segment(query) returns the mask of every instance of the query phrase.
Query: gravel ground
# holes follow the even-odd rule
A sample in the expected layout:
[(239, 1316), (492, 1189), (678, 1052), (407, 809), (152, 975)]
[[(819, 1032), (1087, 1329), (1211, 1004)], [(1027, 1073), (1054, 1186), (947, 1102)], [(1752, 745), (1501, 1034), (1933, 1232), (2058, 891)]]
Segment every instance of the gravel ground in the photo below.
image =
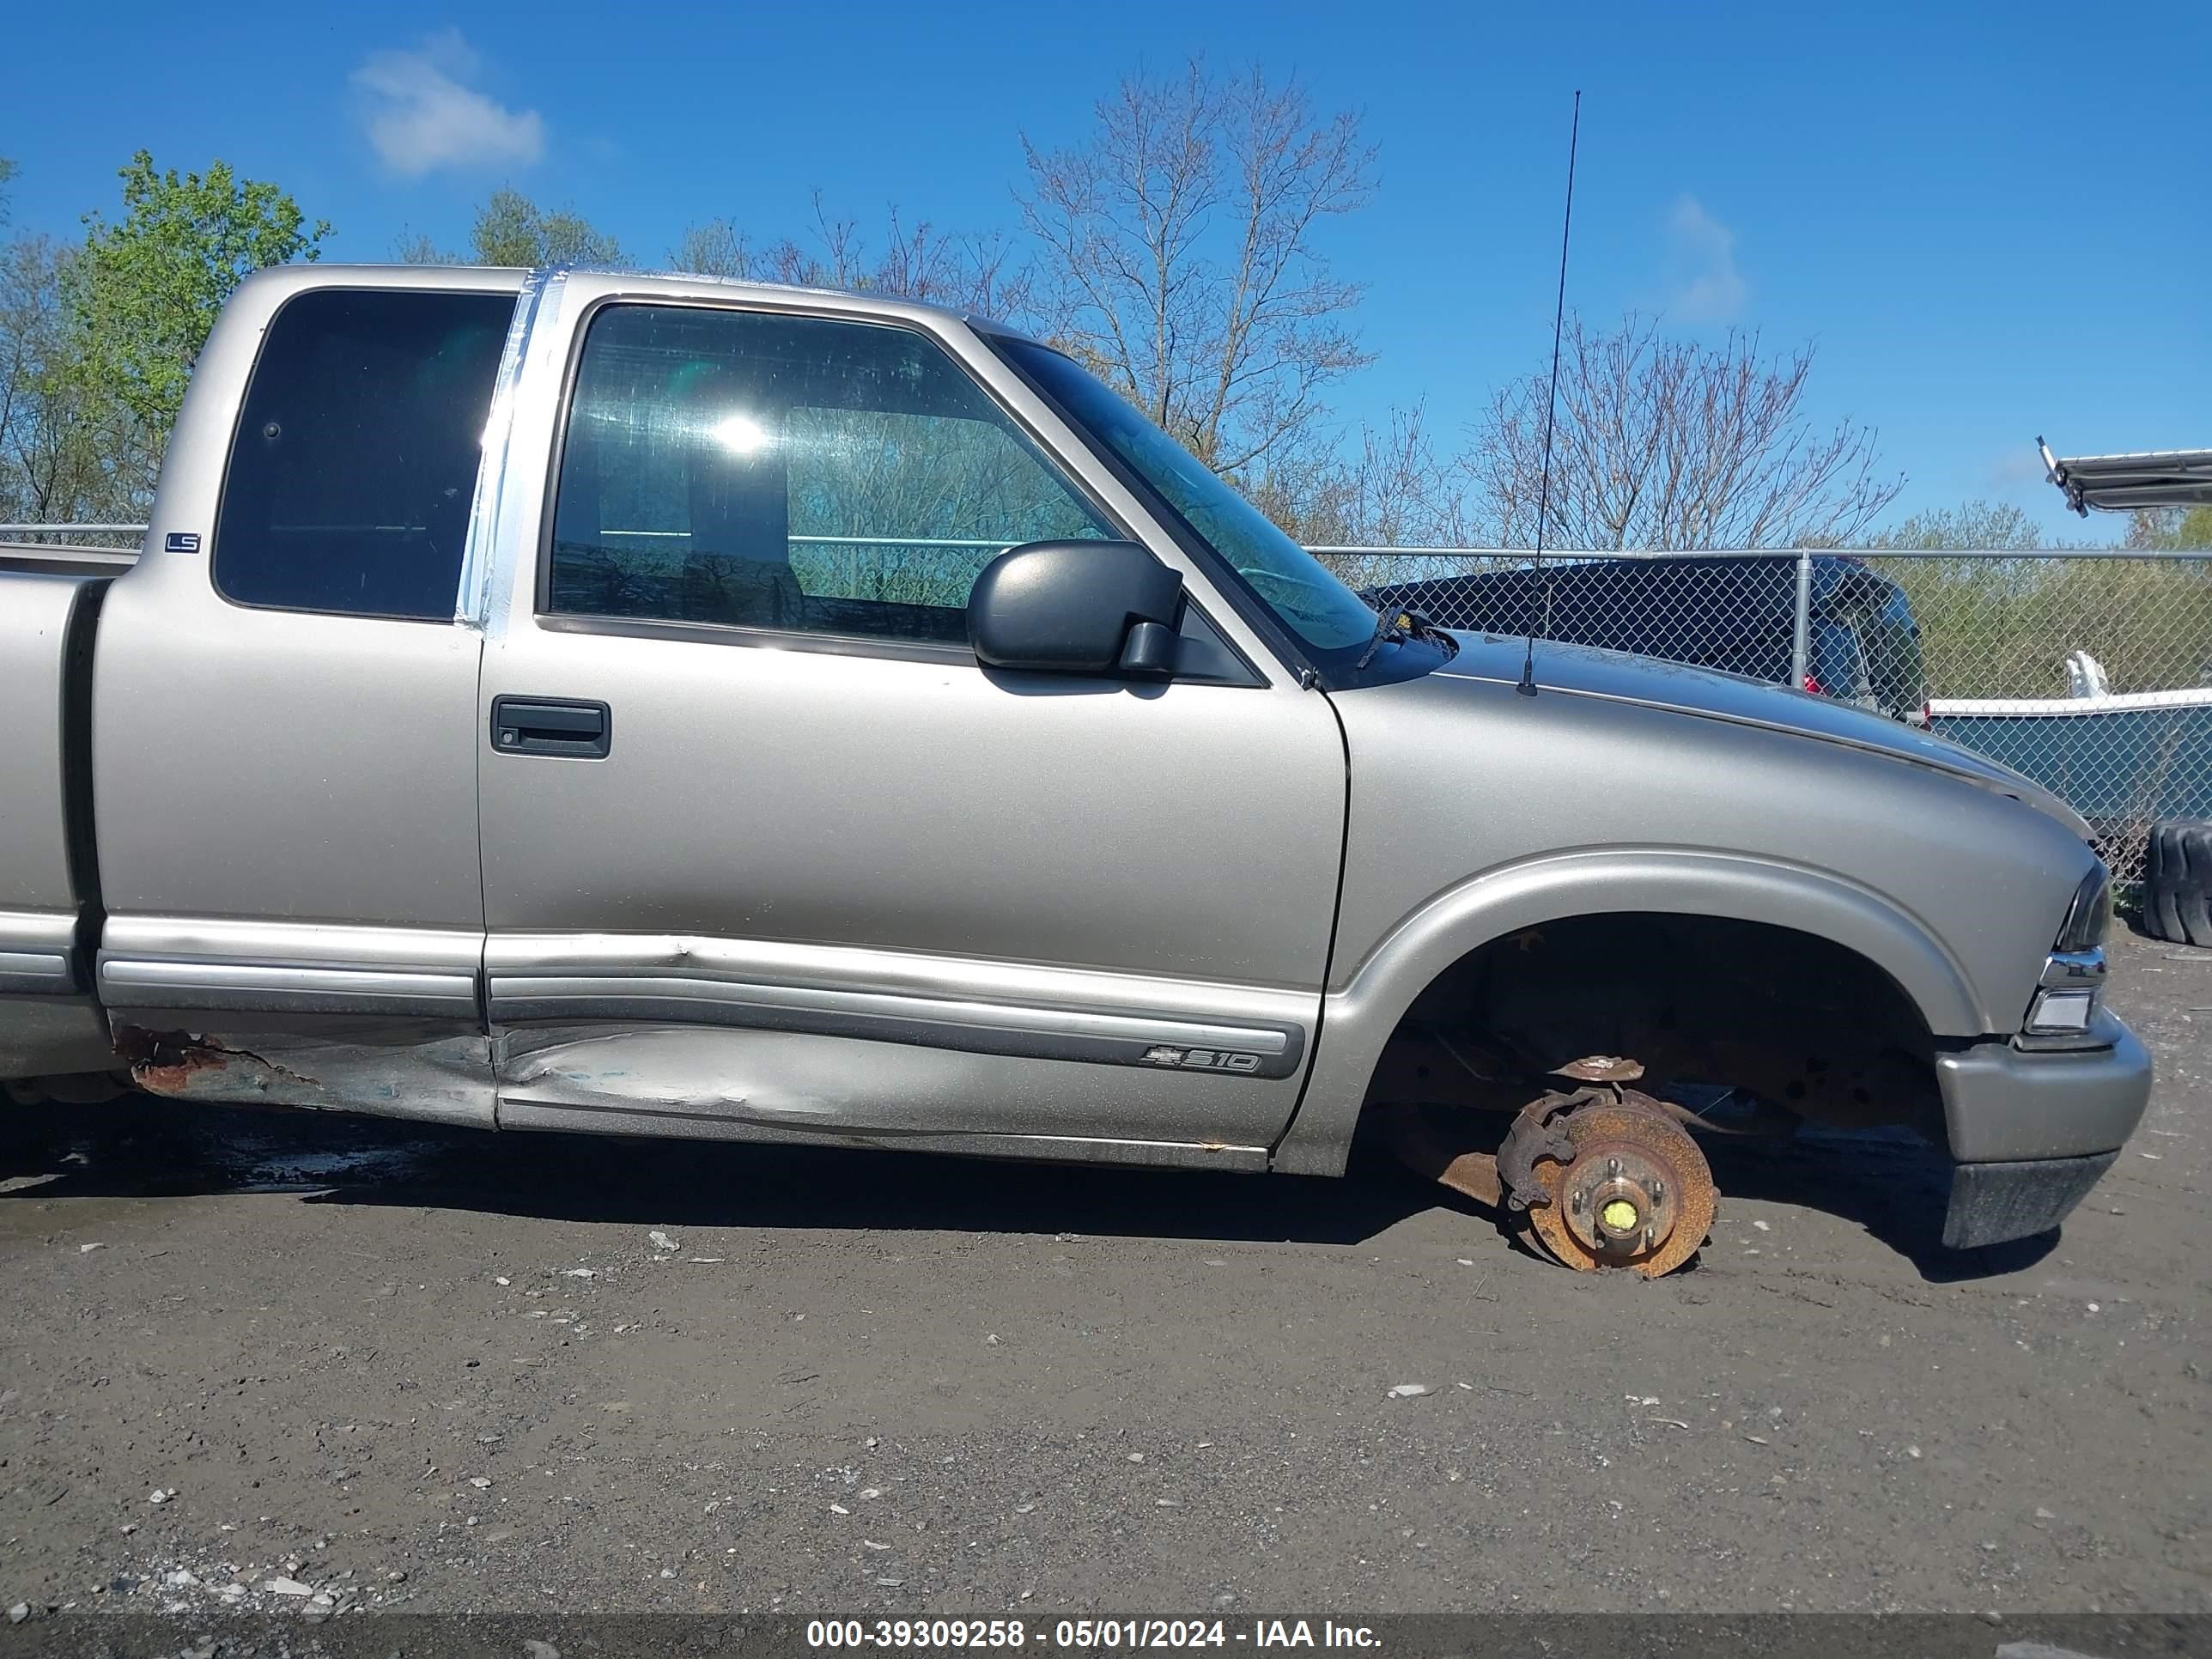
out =
[(7, 1160), (0, 1236), (11, 1308), (0, 1346), (0, 1604), (184, 1609), (328, 1608), (1232, 1613), (1324, 1606), (1399, 1612), (1496, 1609), (2212, 1611), (2212, 1343), (2208, 1343), (2212, 954), (2129, 937), (2116, 945), (2113, 1000), (2158, 1053), (2158, 1092), (2136, 1140), (2059, 1237), (1957, 1258), (1933, 1247), (1942, 1172), (1894, 1142), (1809, 1142), (1716, 1164), (1728, 1197), (1698, 1267), (1660, 1284), (1566, 1273), (1509, 1250), (1477, 1214), (1387, 1169), (1342, 1182), (1036, 1168), (903, 1156), (428, 1133), (404, 1125), (135, 1103), (59, 1113), (48, 1145)]

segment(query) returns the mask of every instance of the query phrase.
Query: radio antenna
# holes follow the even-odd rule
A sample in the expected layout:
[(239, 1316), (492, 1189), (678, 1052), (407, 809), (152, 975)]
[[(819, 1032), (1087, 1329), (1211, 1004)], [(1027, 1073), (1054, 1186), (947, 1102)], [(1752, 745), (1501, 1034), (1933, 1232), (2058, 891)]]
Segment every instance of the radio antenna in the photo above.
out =
[[(1572, 203), (1578, 142), (1580, 90), (1577, 89), (1574, 97), (1555, 319), (1553, 347), (1543, 440), (1538, 521), (1533, 570), (1540, 573), (1543, 568), (1558, 380), (1563, 330), (1564, 301), (1571, 226)], [(1525, 647), (1522, 676), (1516, 689), (1519, 695), (1534, 697), (1539, 691), (1532, 672), (1535, 621), (1532, 614)], [(1545, 626), (1549, 627), (1549, 587), (1546, 586)]]

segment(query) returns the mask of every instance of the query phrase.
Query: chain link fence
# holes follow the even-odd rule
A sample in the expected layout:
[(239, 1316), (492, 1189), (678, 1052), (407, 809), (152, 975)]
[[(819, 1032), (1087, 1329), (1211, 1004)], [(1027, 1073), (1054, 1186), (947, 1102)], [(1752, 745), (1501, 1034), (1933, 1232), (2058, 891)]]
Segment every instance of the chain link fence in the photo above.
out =
[(1717, 668), (1818, 692), (1935, 732), (1986, 754), (2051, 788), (2089, 819), (2118, 880), (2140, 880), (2148, 826), (2161, 817), (2212, 817), (2212, 554), (2117, 551), (1770, 552), (1668, 554), (1549, 553), (1540, 571), (1525, 550), (1315, 547), (1321, 560), (1375, 601), (1413, 609), (1441, 625), (1605, 647)]

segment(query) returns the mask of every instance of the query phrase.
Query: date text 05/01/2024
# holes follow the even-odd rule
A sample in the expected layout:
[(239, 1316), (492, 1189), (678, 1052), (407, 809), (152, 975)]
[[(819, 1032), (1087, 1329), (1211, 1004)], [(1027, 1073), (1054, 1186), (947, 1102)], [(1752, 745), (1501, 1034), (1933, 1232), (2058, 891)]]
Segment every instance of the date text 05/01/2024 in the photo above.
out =
[(1019, 1618), (1002, 1620), (816, 1620), (807, 1623), (806, 1644), (812, 1649), (1018, 1649), (1030, 1645), (1063, 1650), (1225, 1648), (1233, 1644), (1254, 1648), (1377, 1648), (1381, 1643), (1371, 1627), (1324, 1620), (1257, 1620), (1236, 1627), (1221, 1620), (1120, 1619), (1066, 1619), (1034, 1625)]

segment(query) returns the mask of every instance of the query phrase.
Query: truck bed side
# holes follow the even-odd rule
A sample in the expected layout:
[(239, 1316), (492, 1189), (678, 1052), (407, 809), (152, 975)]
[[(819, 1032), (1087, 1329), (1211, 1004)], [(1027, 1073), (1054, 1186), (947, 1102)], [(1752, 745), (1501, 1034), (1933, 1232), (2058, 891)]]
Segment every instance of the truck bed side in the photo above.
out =
[(89, 720), (93, 634), (111, 576), (129, 564), (128, 556), (89, 556), (72, 550), (23, 548), (0, 554), (0, 1076), (99, 1069), (111, 1063), (106, 1024), (90, 993), (88, 971), (101, 918), (92, 839)]

